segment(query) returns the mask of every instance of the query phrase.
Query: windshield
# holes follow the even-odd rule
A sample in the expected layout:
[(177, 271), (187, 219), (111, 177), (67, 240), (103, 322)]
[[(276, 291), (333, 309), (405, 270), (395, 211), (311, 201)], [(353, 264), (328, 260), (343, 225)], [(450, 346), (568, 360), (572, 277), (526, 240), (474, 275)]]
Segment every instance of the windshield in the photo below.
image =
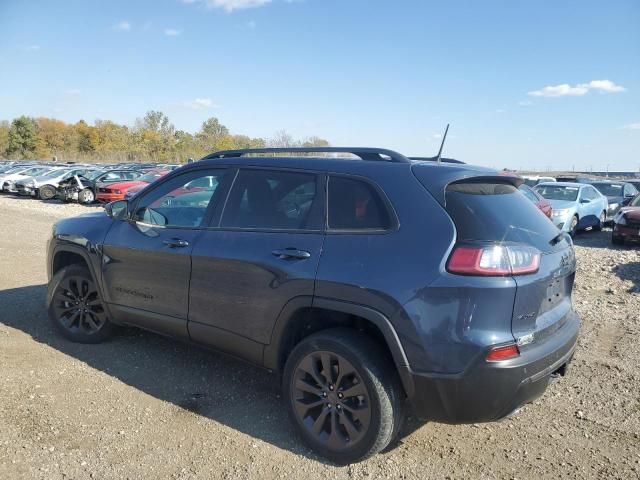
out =
[(623, 188), (622, 184), (598, 183), (591, 184), (601, 193), (606, 196), (622, 196)]
[(640, 195), (637, 195), (629, 204), (629, 206), (636, 207), (640, 207)]
[(48, 178), (56, 177), (63, 174), (67, 172), (67, 170), (59, 169), (55, 169), (41, 176)]
[(27, 167), (23, 166), (17, 166), (19, 167), (14, 167), (7, 170), (4, 173), (8, 174), (19, 173), (27, 169)]
[(96, 170), (98, 171), (94, 171), (88, 172), (84, 175), (83, 176), (88, 179), (90, 180), (94, 180), (95, 179), (101, 175), (107, 172), (106, 170)]
[(536, 191), (546, 199), (551, 200), (576, 201), (579, 191), (579, 187), (558, 186), (544, 185), (539, 185), (535, 187)]
[(35, 167), (22, 172), (22, 175), (29, 176), (34, 176), (39, 175), (48, 170), (48, 168), (44, 167)]

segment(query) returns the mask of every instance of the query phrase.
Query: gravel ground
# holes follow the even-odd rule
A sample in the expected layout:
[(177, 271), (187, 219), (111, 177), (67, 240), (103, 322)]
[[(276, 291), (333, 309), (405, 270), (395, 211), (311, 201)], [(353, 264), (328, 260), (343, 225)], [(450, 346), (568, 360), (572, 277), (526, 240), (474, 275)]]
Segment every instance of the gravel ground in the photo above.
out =
[(346, 478), (640, 478), (640, 251), (636, 248), (611, 248), (608, 231), (583, 233), (576, 238), (578, 266), (574, 303), (584, 322), (577, 352), (568, 376), (552, 385), (542, 398), (522, 410), (519, 415), (498, 423), (462, 426), (410, 422), (400, 441), (392, 449), (365, 462), (347, 467), (332, 466), (301, 445), (288, 421), (272, 377), (241, 362), (154, 335), (131, 329), (104, 345), (75, 345), (54, 334), (45, 313), (45, 241), (55, 219), (90, 210), (86, 207), (0, 197), (0, 419), (0, 478), (86, 479), (293, 478), (321, 479)]

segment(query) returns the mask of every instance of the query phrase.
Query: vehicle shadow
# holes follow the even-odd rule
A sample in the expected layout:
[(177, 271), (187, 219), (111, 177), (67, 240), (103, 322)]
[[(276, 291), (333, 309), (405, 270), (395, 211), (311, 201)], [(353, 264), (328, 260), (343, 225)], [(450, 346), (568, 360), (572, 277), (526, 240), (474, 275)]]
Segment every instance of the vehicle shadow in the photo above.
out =
[(606, 227), (601, 231), (590, 230), (586, 231), (579, 231), (573, 239), (574, 245), (589, 248), (596, 248), (616, 250), (638, 249), (638, 245), (634, 245), (628, 244), (623, 246), (612, 244), (611, 237), (612, 231), (610, 227)]
[(634, 285), (628, 289), (629, 293), (640, 293), (640, 262), (631, 262), (619, 265), (614, 268), (614, 272), (621, 280), (626, 281), (631, 281)]
[[(181, 408), (203, 416), (278, 447), (325, 464), (331, 464), (303, 445), (292, 426), (281, 399), (277, 378), (265, 371), (234, 358), (133, 328), (123, 328), (111, 341), (95, 345), (78, 344), (68, 341), (56, 332), (45, 311), (46, 285), (38, 285), (0, 291), (0, 324), (20, 330), (29, 335), (36, 341), (47, 345), (158, 399), (171, 403)], [(401, 436), (408, 435), (424, 424), (410, 418)], [(400, 438), (390, 449), (400, 443)]]
[(80, 204), (76, 201), (69, 202), (65, 202), (59, 199), (55, 198), (46, 200), (42, 200), (34, 197), (15, 194), (9, 194), (11, 199), (22, 201), (38, 201), (42, 203), (54, 205), (80, 205), (85, 207), (94, 208), (92, 207), (98, 208), (98, 207), (102, 208), (103, 204), (96, 202), (89, 204)]

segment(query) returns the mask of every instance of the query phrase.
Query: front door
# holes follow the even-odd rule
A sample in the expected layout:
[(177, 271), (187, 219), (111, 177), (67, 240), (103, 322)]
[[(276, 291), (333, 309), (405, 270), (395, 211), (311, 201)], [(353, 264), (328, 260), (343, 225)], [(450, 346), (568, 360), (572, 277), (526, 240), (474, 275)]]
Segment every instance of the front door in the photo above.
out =
[[(192, 340), (212, 345), (232, 353), (237, 349), (245, 349), (269, 343), (274, 324), (286, 303), (293, 298), (303, 296), (311, 298), (314, 292), (315, 277), (323, 243), (324, 191), (322, 175), (311, 172), (270, 170), (266, 169), (241, 169), (238, 173), (219, 223), (203, 232), (194, 245), (189, 314), (189, 330)], [(256, 349), (256, 358), (249, 359), (259, 361), (260, 352)]]
[[(188, 297), (191, 268), (191, 252), (201, 230), (220, 198), (225, 169), (207, 169), (192, 171), (168, 178), (135, 202), (128, 219), (115, 222), (108, 233), (103, 246), (103, 256), (102, 271), (106, 300), (119, 315), (127, 317), (123, 320), (154, 330), (175, 334), (186, 335), (186, 321), (188, 314)], [(211, 187), (191, 189), (189, 184), (204, 177), (208, 177)]]

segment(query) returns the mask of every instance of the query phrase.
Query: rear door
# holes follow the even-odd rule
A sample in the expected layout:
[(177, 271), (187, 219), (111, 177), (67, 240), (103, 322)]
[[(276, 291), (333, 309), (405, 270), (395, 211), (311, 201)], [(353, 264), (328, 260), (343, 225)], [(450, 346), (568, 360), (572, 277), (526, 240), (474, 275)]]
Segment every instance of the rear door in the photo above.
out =
[[(244, 345), (260, 345), (269, 343), (275, 321), (287, 302), (296, 297), (309, 297), (313, 295), (316, 272), (324, 238), (323, 227), (324, 193), (321, 173), (310, 171), (242, 168), (238, 172), (220, 220), (202, 233), (193, 250), (193, 267), (191, 279), (189, 318), (189, 330), (192, 340), (235, 353), (245, 353)], [(256, 349), (256, 362), (261, 352)]]
[(512, 319), (512, 334), (519, 343), (541, 341), (564, 324), (571, 310), (571, 295), (575, 273), (575, 258), (571, 239), (561, 232), (527, 199), (514, 187), (505, 183), (470, 180), (471, 183), (461, 182), (447, 186), (446, 208), (454, 221), (457, 231), (457, 243), (483, 243), (506, 245), (523, 245), (537, 249), (541, 253), (538, 272), (513, 276), (516, 286)]

